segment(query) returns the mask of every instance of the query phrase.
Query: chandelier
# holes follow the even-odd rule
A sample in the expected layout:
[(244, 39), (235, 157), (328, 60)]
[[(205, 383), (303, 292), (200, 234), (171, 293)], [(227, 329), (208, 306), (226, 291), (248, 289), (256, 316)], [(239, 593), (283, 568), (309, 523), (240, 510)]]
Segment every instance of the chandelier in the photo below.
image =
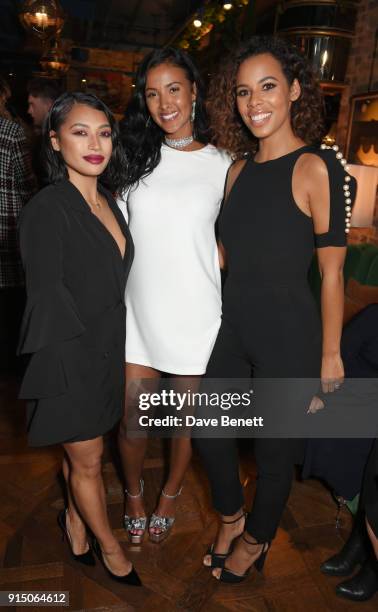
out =
[(45, 41), (54, 36), (57, 36), (62, 30), (64, 23), (64, 14), (58, 0), (25, 0), (22, 5), (19, 12), (19, 18), (24, 28), (31, 32), (42, 40)]
[(68, 57), (63, 48), (61, 42), (59, 38), (55, 38), (50, 41), (50, 47), (44, 51), (43, 55), (40, 60), (40, 64), (43, 70), (56, 75), (63, 74), (67, 72), (70, 66)]

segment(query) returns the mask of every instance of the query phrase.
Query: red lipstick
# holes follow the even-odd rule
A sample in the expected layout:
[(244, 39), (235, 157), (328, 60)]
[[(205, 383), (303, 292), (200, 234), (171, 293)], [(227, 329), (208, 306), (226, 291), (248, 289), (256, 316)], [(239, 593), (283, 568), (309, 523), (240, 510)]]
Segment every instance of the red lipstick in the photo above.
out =
[(100, 155), (90, 155), (82, 157), (91, 164), (101, 164), (104, 160), (105, 159), (104, 156)]

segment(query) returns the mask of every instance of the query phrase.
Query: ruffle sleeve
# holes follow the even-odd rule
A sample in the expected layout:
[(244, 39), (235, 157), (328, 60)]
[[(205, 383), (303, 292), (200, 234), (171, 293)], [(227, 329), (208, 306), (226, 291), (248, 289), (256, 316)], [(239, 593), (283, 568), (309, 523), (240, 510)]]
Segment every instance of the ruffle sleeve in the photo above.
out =
[(351, 222), (352, 208), (356, 196), (357, 186), (357, 181), (347, 171), (347, 163), (337, 146), (333, 148), (322, 145), (322, 148), (316, 151), (316, 154), (323, 160), (327, 167), (329, 180), (329, 215), (328, 232), (314, 235), (316, 249), (330, 246), (346, 246)]
[(81, 319), (72, 295), (64, 283), (63, 264), (63, 244), (65, 234), (69, 231), (69, 227), (53, 197), (54, 193), (50, 187), (40, 192), (23, 209), (20, 219), (20, 245), (26, 280), (27, 302), (22, 324), (18, 350), (19, 353), (32, 354), (21, 387), (19, 397), (25, 399), (35, 399), (54, 396), (64, 393), (82, 381), (88, 373), (90, 356), (83, 340), (86, 329)]
[(80, 337), (47, 346), (34, 353), (31, 357), (22, 382), (19, 394), (19, 399), (38, 399), (57, 396), (74, 390), (84, 382), (90, 373), (93, 360), (93, 356)]
[(71, 339), (81, 335), (85, 332), (85, 327), (81, 321), (71, 294), (61, 282), (39, 291), (34, 295), (28, 296), (26, 307), (23, 318), (21, 329), (18, 349), (18, 353), (34, 353), (50, 345)]

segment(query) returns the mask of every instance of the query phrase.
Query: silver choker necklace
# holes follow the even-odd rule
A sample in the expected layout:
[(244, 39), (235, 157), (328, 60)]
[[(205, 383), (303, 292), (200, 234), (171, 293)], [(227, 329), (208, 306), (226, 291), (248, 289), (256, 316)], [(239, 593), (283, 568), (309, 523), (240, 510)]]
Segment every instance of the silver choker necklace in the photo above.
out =
[(182, 149), (191, 144), (194, 140), (193, 136), (189, 136), (187, 137), (172, 139), (165, 137), (165, 143), (170, 147), (177, 149)]

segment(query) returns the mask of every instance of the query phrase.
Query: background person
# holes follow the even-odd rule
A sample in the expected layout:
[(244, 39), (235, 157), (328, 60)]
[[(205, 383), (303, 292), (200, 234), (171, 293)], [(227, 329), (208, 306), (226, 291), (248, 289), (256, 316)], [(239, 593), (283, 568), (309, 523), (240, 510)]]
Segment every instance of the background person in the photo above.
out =
[(52, 105), (62, 92), (58, 81), (46, 78), (34, 78), (27, 84), (28, 100), (28, 113), (32, 119), (34, 131), (32, 142), (32, 153), (33, 169), (38, 181), (40, 189), (49, 183), (48, 178), (45, 174), (45, 168), (42, 160), (42, 156), (41, 152), (42, 148), (42, 127)]
[(17, 341), (22, 314), (25, 304), (24, 278), (18, 244), (17, 225), (20, 211), (36, 190), (37, 185), (32, 169), (30, 153), (26, 136), (22, 126), (14, 121), (6, 107), (6, 103), (11, 94), (9, 86), (4, 79), (0, 79), (0, 317), (1, 321), (0, 330), (0, 375), (7, 375), (17, 370), (16, 351)]
[[(308, 440), (303, 471), (304, 478), (311, 475), (326, 481), (336, 494), (346, 500), (351, 500), (361, 492), (367, 462), (374, 440), (370, 439), (346, 438), (326, 439), (315, 438)], [(370, 599), (378, 589), (378, 575), (376, 571), (376, 562), (365, 525), (364, 494), (360, 499), (351, 534), (340, 551), (323, 562), (320, 571), (331, 576), (353, 576), (336, 585), (337, 594), (351, 600), (361, 601)], [(352, 318), (343, 329), (341, 344), (341, 353), (347, 378), (378, 378), (378, 304), (371, 304)], [(370, 476), (370, 490), (373, 486), (374, 477)], [(357, 566), (361, 566), (356, 573)], [(370, 462), (370, 467), (375, 464)]]
[(47, 116), (52, 105), (62, 92), (58, 82), (47, 78), (35, 78), (30, 80), (27, 86), (28, 100), (28, 107), (27, 112), (31, 117), (35, 128), (41, 130), (45, 119)]

